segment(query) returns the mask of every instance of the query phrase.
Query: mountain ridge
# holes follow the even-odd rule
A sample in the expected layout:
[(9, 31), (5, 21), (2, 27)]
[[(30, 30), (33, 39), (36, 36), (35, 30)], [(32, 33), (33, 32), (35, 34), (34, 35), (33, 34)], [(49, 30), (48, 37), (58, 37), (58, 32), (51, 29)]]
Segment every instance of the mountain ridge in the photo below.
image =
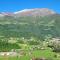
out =
[(2, 12), (1, 11), (0, 16), (42, 16), (55, 14), (57, 13), (52, 10), (47, 8), (35, 8), (33, 9), (26, 9), (15, 12), (11, 13), (12, 12)]

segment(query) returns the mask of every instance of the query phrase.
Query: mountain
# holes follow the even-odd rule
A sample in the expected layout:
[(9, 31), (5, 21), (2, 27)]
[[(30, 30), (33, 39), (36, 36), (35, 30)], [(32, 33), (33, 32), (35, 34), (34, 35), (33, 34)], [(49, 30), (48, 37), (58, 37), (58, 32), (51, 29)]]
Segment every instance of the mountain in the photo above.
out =
[(17, 16), (44, 16), (53, 14), (57, 14), (55, 12), (49, 9), (45, 8), (40, 8), (42, 9), (36, 8), (34, 9), (26, 9), (16, 12), (13, 13)]
[(13, 12), (15, 13), (9, 13), (3, 12), (5, 13), (0, 13), (0, 38), (3, 37), (5, 37), (2, 39), (7, 38), (14, 37), (12, 38), (16, 37), (15, 38), (19, 37), (20, 39), (20, 37), (29, 38), (33, 37), (38, 38), (42, 40), (46, 39), (48, 37), (52, 38), (55, 37), (60, 37), (60, 14), (58, 14), (55, 12), (49, 9), (45, 8), (37, 8), (33, 9), (25, 9), (21, 11)]
[(26, 9), (19, 11), (11, 13), (12, 12), (2, 12), (1, 11), (0, 16), (20, 16), (18, 17), (23, 16), (44, 16), (49, 15), (56, 14), (54, 11), (46, 8), (37, 8), (33, 9)]

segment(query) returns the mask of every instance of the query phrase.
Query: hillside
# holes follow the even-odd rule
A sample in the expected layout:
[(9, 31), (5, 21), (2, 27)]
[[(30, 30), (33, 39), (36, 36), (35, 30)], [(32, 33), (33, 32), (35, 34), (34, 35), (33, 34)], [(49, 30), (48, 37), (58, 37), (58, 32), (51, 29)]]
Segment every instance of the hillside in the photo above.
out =
[(23, 37), (28, 38), (35, 37), (44, 39), (49, 36), (52, 37), (60, 37), (60, 26), (59, 28), (60, 24), (60, 15), (58, 14), (51, 14), (53, 15), (43, 16), (35, 16), (37, 17), (31, 16), (19, 16), (21, 17), (8, 16), (0, 17), (0, 36), (3, 37)]

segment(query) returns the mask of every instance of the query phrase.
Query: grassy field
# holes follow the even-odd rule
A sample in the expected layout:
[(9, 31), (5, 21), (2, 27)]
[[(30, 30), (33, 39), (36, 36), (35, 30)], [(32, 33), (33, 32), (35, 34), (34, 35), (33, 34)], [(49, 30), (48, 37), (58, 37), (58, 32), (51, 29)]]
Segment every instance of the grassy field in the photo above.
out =
[[(31, 42), (30, 40), (30, 43), (24, 40), (24, 41), (19, 41), (19, 43), (16, 42), (16, 43), (13, 43), (13, 41), (12, 42), (13, 45), (10, 44), (11, 43), (11, 41), (10, 41), (8, 46), (6, 44), (3, 46), (5, 48), (6, 47), (10, 49), (13, 46), (14, 48), (16, 48), (15, 50), (17, 49), (17, 46), (18, 46), (18, 48), (22, 49), (24, 53), (23, 54), (22, 56), (18, 55), (17, 56), (7, 56), (8, 55), (0, 56), (0, 60), (31, 60), (34, 57), (34, 58), (45, 58), (49, 60), (60, 60), (60, 53), (57, 53), (57, 52), (53, 52), (53, 49), (52, 48), (48, 47), (48, 45), (46, 41), (38, 41), (39, 42), (39, 44), (37, 43), (37, 46), (36, 43), (37, 41), (35, 43), (35, 39), (34, 42), (33, 41)], [(19, 50), (19, 54), (20, 54), (20, 52), (23, 52)], [(2, 42), (0, 46), (2, 46)], [(31, 45), (30, 43), (32, 43)], [(38, 49), (38, 47), (40, 48)], [(41, 49), (42, 47), (43, 49)], [(18, 51), (16, 51), (18, 53)], [(23, 43), (23, 42), (25, 42)], [(4, 42), (5, 43), (5, 42)], [(33, 43), (32, 43), (33, 42)], [(17, 44), (17, 45), (16, 45)], [(34, 45), (33, 44), (34, 44)], [(14, 45), (14, 46), (13, 45)], [(3, 49), (4, 50), (4, 49)]]
[(15, 57), (7, 56), (0, 56), (0, 60), (29, 60), (34, 57), (39, 58), (43, 58), (43, 57), (48, 59), (51, 60), (60, 60), (60, 57), (54, 57), (55, 54), (57, 54), (51, 51), (53, 50), (49, 49), (47, 50), (34, 50), (30, 56), (28, 53), (28, 51), (24, 51), (28, 54), (27, 55), (19, 56), (13, 56)]

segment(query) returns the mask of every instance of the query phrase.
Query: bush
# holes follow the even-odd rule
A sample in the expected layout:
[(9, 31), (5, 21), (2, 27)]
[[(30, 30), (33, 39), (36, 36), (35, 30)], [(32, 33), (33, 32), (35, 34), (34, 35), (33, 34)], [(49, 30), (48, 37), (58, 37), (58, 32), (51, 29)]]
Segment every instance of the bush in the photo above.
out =
[(28, 41), (29, 45), (37, 45), (41, 44), (37, 41), (29, 41), (29, 43)]
[(19, 49), (22, 48), (15, 43), (11, 44), (11, 43), (0, 42), (0, 51), (10, 51), (12, 49)]
[(53, 49), (53, 52), (60, 52), (60, 41), (56, 40), (56, 41), (49, 42), (51, 43), (47, 46)]

